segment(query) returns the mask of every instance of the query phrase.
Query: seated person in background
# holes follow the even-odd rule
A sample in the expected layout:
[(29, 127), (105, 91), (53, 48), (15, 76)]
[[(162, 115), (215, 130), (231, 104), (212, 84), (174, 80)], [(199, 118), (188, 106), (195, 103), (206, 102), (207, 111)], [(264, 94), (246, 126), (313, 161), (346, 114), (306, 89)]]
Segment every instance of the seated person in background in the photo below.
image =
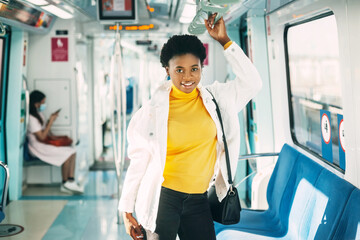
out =
[(54, 122), (58, 116), (59, 112), (54, 112), (51, 116), (46, 124), (44, 116), (41, 112), (46, 108), (45, 102), (46, 98), (42, 92), (35, 90), (30, 95), (30, 114), (27, 135), (29, 142), (29, 149), (30, 153), (43, 161), (56, 166), (62, 166), (62, 182), (60, 190), (61, 192), (72, 193), (82, 193), (83, 191), (74, 180), (76, 150), (70, 146), (56, 146), (44, 143), (44, 142), (48, 137), (52, 138), (56, 138), (55, 136), (51, 136), (50, 129)]

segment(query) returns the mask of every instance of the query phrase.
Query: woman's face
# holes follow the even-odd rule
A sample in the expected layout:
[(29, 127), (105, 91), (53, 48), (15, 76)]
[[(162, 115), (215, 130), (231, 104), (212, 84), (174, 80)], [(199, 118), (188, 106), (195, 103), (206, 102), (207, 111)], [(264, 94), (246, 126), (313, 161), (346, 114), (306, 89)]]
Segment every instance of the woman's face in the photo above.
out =
[(41, 99), (43, 100), (34, 104), (37, 109), (39, 109), (42, 104), (45, 104), (46, 98), (43, 98), (45, 99)]
[(168, 75), (169, 75), (175, 87), (185, 93), (190, 93), (196, 88), (200, 81), (201, 77), (201, 66), (200, 59), (192, 54), (185, 54), (183, 55), (175, 56), (169, 60), (169, 66), (165, 68)]

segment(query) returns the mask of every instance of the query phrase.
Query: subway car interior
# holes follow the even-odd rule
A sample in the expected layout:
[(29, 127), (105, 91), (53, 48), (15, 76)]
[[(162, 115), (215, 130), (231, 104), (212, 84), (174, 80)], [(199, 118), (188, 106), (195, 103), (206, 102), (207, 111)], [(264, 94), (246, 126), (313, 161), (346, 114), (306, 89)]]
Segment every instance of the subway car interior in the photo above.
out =
[[(360, 73), (360, 0), (0, 0), (0, 237), (7, 239), (60, 239), (132, 239), (125, 231), (122, 215), (118, 208), (124, 181), (131, 160), (127, 154), (127, 128), (132, 117), (153, 95), (160, 83), (167, 81), (167, 75), (159, 60), (161, 48), (170, 37), (177, 34), (195, 34), (204, 44), (207, 53), (201, 77), (202, 86), (217, 82), (224, 83), (232, 81), (235, 77), (224, 56), (222, 46), (210, 37), (203, 22), (210, 14), (217, 13), (216, 21), (222, 16), (231, 41), (239, 45), (255, 66), (262, 80), (262, 89), (238, 115), (240, 138), (240, 153), (234, 179), (241, 203), (240, 223), (225, 226), (214, 221), (216, 239), (225, 240), (248, 239), (360, 239), (360, 124)], [(34, 107), (52, 124), (49, 130), (55, 136), (67, 136), (69, 156), (74, 156), (69, 175), (76, 191), (66, 191), (63, 179), (64, 168), (44, 159), (48, 150), (39, 155), (34, 153), (30, 134), (36, 126), (32, 124)], [(46, 95), (46, 108), (32, 103), (35, 89)]]

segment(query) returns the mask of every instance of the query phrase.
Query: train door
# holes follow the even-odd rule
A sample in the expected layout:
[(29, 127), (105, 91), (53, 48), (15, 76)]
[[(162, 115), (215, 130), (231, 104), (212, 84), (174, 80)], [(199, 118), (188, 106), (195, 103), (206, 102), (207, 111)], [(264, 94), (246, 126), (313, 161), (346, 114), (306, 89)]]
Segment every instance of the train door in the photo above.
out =
[(0, 161), (6, 163), (7, 163), (6, 154), (6, 141), (5, 126), (6, 118), (5, 116), (6, 108), (7, 84), (8, 74), (9, 52), (10, 44), (10, 32), (8, 28), (2, 26), (2, 33), (0, 33)]
[[(256, 153), (255, 140), (256, 128), (256, 124), (254, 120), (253, 107), (253, 102), (254, 101), (250, 100), (246, 107), (244, 116), (245, 122), (245, 134), (247, 153)], [(246, 193), (245, 200), (247, 205), (251, 205), (252, 180), (254, 171), (256, 171), (256, 165), (254, 161), (246, 161), (246, 176), (251, 176), (246, 183)], [(248, 28), (247, 24), (246, 15), (244, 15), (240, 21), (240, 28), (239, 30), (241, 47), (246, 55), (249, 57), (249, 53), (248, 34)]]
[[(265, 17), (263, 12), (259, 10), (265, 7), (262, 2), (258, 7), (250, 9), (247, 13), (242, 16), (240, 23), (240, 36), (242, 48), (258, 70), (263, 82), (263, 87), (259, 94), (249, 102), (244, 112), (246, 148), (247, 153), (261, 153), (273, 151), (273, 133), (272, 122), (271, 101), (267, 58), (264, 54), (267, 47)], [(246, 163), (246, 172), (247, 178), (246, 183), (246, 200), (249, 205), (251, 200), (251, 207), (258, 209), (267, 209), (266, 193), (266, 189), (274, 164), (274, 160), (271, 156), (270, 158), (254, 159), (249, 159)]]
[[(252, 103), (252, 101), (250, 101), (244, 110), (246, 112), (244, 113), (245, 125), (244, 123), (245, 133), (246, 148), (247, 153), (251, 153), (254, 152), (254, 135), (252, 130), (253, 122), (253, 116), (251, 107)], [(241, 47), (246, 55), (249, 56), (248, 39), (247, 22), (244, 14), (244, 16), (240, 19), (240, 26), (239, 30), (240, 40)], [(250, 206), (251, 204), (251, 178), (249, 178), (249, 179), (246, 183), (246, 187), (245, 200), (247, 205)], [(248, 161), (246, 163), (246, 176), (249, 176), (253, 171)]]

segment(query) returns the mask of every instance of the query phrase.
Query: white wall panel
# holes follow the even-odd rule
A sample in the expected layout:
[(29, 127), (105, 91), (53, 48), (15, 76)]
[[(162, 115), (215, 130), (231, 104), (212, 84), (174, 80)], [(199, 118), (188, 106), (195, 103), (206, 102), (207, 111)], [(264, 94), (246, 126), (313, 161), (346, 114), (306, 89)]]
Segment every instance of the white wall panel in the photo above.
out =
[[(74, 19), (68, 20), (57, 19), (49, 33), (45, 35), (35, 34), (30, 34), (28, 44), (28, 75), (27, 77), (30, 91), (37, 89), (44, 92), (46, 95), (47, 110), (44, 112), (47, 119), (53, 111), (61, 108), (59, 115), (51, 130), (56, 135), (69, 135), (73, 140), (73, 144), (78, 141), (77, 127), (78, 117), (76, 85), (75, 69), (76, 53), (75, 49), (76, 39), (76, 25)], [(59, 38), (67, 38), (68, 46), (68, 57), (67, 61), (52, 61), (52, 55), (51, 42), (54, 37)], [(51, 173), (49, 180), (39, 179), (39, 183), (58, 182), (60, 174), (55, 167), (45, 166), (46, 171)], [(32, 168), (27, 170), (28, 182), (31, 181), (31, 177), (34, 172)], [(57, 35), (56, 30), (67, 30), (67, 35)], [(79, 168), (76, 168), (75, 176), (79, 178)]]
[[(70, 131), (75, 142), (77, 141), (77, 128), (76, 130), (77, 116), (76, 108), (77, 102), (76, 93), (75, 64), (75, 43), (76, 39), (75, 34), (75, 20), (65, 20), (57, 19), (51, 31), (47, 35), (30, 34), (28, 47), (29, 51), (28, 62), (28, 80), (30, 90), (38, 89), (44, 92), (47, 98), (47, 110), (44, 112), (47, 118), (50, 114), (60, 108), (62, 108), (58, 118), (54, 123), (52, 130), (65, 134)], [(52, 61), (52, 56), (51, 42), (54, 37), (68, 38), (68, 60), (63, 62), (57, 61)], [(64, 30), (68, 31), (68, 35), (56, 35), (56, 30)]]
[(45, 79), (34, 79), (34, 88), (42, 92), (46, 95), (46, 102), (48, 106), (44, 112), (47, 118), (54, 112), (61, 108), (58, 117), (54, 123), (53, 127), (66, 126), (71, 126), (72, 122), (71, 120), (72, 101), (70, 80)]
[(344, 31), (345, 37), (349, 39), (349, 49), (350, 60), (348, 61), (349, 65), (344, 65), (351, 73), (350, 78), (348, 74), (344, 76), (344, 86), (346, 90), (342, 93), (346, 95), (344, 103), (346, 110), (344, 107), (344, 117), (346, 141), (346, 158), (347, 170), (345, 176), (348, 180), (360, 188), (360, 129), (359, 122), (360, 116), (360, 74), (360, 48), (359, 44), (360, 40), (360, 1), (356, 0), (347, 0), (348, 5), (346, 10), (348, 27), (346, 28), (347, 32)]

